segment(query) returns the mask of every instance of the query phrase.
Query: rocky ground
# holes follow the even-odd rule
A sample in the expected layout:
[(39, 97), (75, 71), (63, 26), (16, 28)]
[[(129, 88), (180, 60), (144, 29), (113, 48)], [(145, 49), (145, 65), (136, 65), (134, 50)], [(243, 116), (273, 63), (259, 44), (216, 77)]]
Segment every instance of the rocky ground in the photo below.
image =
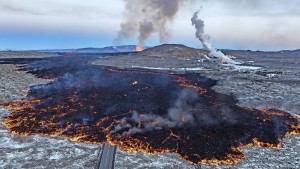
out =
[[(93, 168), (96, 166), (98, 154), (100, 150), (100, 145), (91, 145), (72, 142), (64, 139), (35, 136), (22, 137), (8, 133), (7, 129), (0, 122), (0, 168), (6, 169), (23, 168)], [(7, 102), (21, 100), (29, 86), (40, 84), (47, 83), (48, 81), (37, 78), (30, 74), (23, 72), (15, 72), (16, 66), (14, 65), (0, 65), (0, 102)], [(42, 57), (57, 56), (52, 54), (36, 54), (17, 52), (18, 53), (6, 52), (0, 52), (0, 58), (20, 58), (33, 57), (38, 58)], [(0, 119), (9, 114), (9, 110), (0, 107)]]
[[(200, 73), (213, 79), (219, 80), (217, 85), (212, 88), (216, 91), (225, 94), (234, 95), (239, 101), (239, 105), (247, 107), (258, 108), (274, 108), (283, 110), (296, 115), (300, 115), (300, 54), (291, 52), (262, 52), (240, 51), (225, 51), (225, 53), (235, 56), (240, 61), (248, 65), (261, 67), (261, 69), (256, 71), (235, 71), (212, 62), (205, 61), (206, 51), (196, 50), (182, 46), (163, 46), (156, 50), (149, 50), (143, 53), (129, 54), (122, 56), (106, 58), (93, 62), (93, 64), (117, 67), (121, 69), (138, 69), (167, 72), (180, 73), (193, 72)], [(72, 142), (62, 139), (33, 136), (27, 137), (11, 136), (4, 127), (0, 124), (0, 137), (2, 141), (0, 144), (0, 168), (44, 168), (40, 166), (46, 166), (50, 168), (92, 168), (96, 165), (99, 146)], [(279, 149), (268, 149), (255, 147), (244, 149), (247, 158), (235, 166), (218, 166), (220, 167), (206, 165), (200, 166), (192, 166), (181, 160), (175, 154), (165, 154), (153, 156), (140, 153), (131, 154), (118, 150), (115, 163), (115, 168), (231, 168), (300, 168), (300, 136), (290, 136), (283, 139), (283, 147)], [(36, 78), (23, 72), (14, 72), (15, 66), (11, 65), (0, 65), (0, 102), (7, 102), (22, 99), (24, 92), (29, 86), (42, 83), (47, 83), (47, 81)], [(34, 53), (27, 54), (20, 52), (0, 52), (0, 58), (7, 57), (48, 57), (54, 54), (47, 54), (43, 55)], [(9, 114), (8, 110), (1, 108), (0, 113), (1, 118)], [(171, 47), (174, 50), (164, 50)], [(183, 57), (179, 57), (186, 53)]]
[(50, 53), (37, 52), (33, 52), (27, 51), (29, 52), (17, 51), (0, 51), (0, 57), (1, 59), (6, 58), (38, 58), (55, 57), (60, 56), (60, 54)]

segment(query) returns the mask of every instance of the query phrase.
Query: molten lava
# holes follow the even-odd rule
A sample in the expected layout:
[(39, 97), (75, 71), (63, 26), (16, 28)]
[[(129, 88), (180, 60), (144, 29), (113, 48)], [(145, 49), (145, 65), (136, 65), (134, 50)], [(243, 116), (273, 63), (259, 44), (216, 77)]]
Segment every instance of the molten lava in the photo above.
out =
[(132, 85), (138, 85), (138, 81), (134, 81), (133, 80)]
[(138, 52), (142, 52), (143, 50), (143, 46), (139, 45), (137, 45), (135, 51)]
[(300, 118), (279, 110), (266, 109), (262, 110), (252, 109), (236, 106), (237, 102), (233, 97), (214, 92), (211, 88), (217, 82), (197, 74), (176, 75), (131, 71), (118, 71), (88, 64), (92, 60), (100, 56), (67, 56), (62, 57), (39, 59), (2, 59), (1, 64), (20, 64), (19, 70), (31, 73), (41, 78), (55, 79), (48, 84), (32, 86), (23, 101), (1, 104), (13, 111), (3, 119), (3, 123), (11, 133), (24, 136), (38, 134), (46, 136), (67, 138), (73, 141), (98, 144), (107, 142), (129, 152), (142, 152), (150, 154), (167, 153), (175, 153), (181, 158), (193, 164), (235, 164), (246, 157), (240, 150), (244, 147), (257, 145), (261, 147), (276, 148), (281, 147), (283, 137), (292, 134), (300, 134)]

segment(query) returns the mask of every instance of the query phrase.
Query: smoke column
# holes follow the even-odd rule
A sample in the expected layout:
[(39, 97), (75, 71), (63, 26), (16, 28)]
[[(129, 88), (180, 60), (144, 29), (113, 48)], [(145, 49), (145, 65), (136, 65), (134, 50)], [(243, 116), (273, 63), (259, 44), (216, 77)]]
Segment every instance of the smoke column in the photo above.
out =
[(217, 51), (209, 41), (210, 40), (210, 36), (204, 33), (204, 21), (198, 18), (198, 12), (195, 12), (191, 20), (192, 21), (192, 25), (195, 26), (196, 30), (196, 36), (201, 42), (204, 48), (209, 51), (209, 56), (211, 57), (215, 57), (219, 59), (223, 62), (225, 62), (229, 64), (238, 64), (240, 63), (233, 60), (229, 57), (225, 55), (220, 51)]
[(125, 21), (120, 25), (121, 29), (118, 33), (118, 35), (114, 42), (118, 45), (123, 39), (132, 37), (138, 34), (139, 41), (138, 46), (143, 48), (145, 40), (149, 38), (153, 33), (158, 33), (161, 43), (165, 42), (170, 36), (170, 32), (166, 28), (167, 23), (172, 21), (178, 11), (180, 6), (185, 0), (143, 0), (141, 3), (141, 0), (124, 0), (126, 9), (125, 17)]

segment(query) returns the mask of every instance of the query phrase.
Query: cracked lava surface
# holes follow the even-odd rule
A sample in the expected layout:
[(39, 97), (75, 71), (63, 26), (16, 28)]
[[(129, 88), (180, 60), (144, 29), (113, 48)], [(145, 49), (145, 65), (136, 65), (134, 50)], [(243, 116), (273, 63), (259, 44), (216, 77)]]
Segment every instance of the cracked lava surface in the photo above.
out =
[[(50, 83), (31, 87), (26, 94), (26, 98), (20, 101), (0, 104), (12, 110), (10, 115), (3, 119), (3, 123), (11, 133), (24, 136), (38, 134), (45, 136), (68, 138), (73, 141), (98, 144), (107, 142), (129, 152), (142, 152), (150, 154), (167, 153), (175, 153), (181, 158), (193, 164), (212, 164), (217, 165), (222, 164), (233, 165), (246, 157), (240, 150), (247, 146), (256, 146), (272, 148), (279, 148), (283, 137), (292, 134), (300, 134), (300, 118), (283, 111), (272, 109), (257, 110), (236, 106), (237, 101), (232, 96), (216, 93), (211, 88), (217, 82), (198, 74), (191, 74), (179, 75), (128, 70), (115, 70), (107, 67), (90, 65), (89, 62), (99, 57), (93, 56), (81, 56), (67, 55), (62, 57), (38, 59), (1, 59), (0, 64), (18, 64), (18, 71), (25, 71), (33, 74), (40, 78), (53, 79)], [(169, 117), (172, 107), (178, 108), (179, 117), (175, 118)], [(184, 91), (188, 91), (184, 98), (178, 106), (178, 101)], [(133, 129), (139, 129), (135, 132), (128, 134)], [(171, 125), (162, 124), (167, 122)]]

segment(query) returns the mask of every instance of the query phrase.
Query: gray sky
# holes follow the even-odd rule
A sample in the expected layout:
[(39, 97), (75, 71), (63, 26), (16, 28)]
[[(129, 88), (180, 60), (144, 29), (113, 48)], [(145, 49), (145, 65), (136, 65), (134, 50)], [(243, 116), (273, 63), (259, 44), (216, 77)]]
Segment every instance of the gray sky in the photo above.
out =
[[(0, 0), (0, 49), (4, 49), (9, 48), (13, 49), (38, 48), (56, 48), (85, 47), (90, 46), (99, 47), (111, 45), (117, 34), (120, 28), (119, 24), (123, 21), (124, 3), (122, 0), (88, 0), (84, 1), (74, 0)], [(199, 15), (205, 22), (205, 32), (211, 36), (211, 40), (217, 48), (247, 49), (258, 50), (269, 50), (296, 49), (300, 48), (300, 0), (193, 0), (183, 5), (172, 23), (168, 24), (168, 29), (171, 30), (172, 36), (167, 43), (179, 43), (194, 47), (202, 48), (201, 44), (195, 37), (195, 31), (191, 24), (190, 18), (194, 12), (202, 7)], [(146, 45), (159, 45), (158, 37), (154, 34), (146, 43)], [(123, 44), (137, 44), (137, 38), (133, 38), (123, 41)], [(56, 41), (58, 38), (60, 43), (56, 43)], [(143, 0), (139, 1), (143, 4)], [(27, 40), (28, 44), (24, 43)]]

